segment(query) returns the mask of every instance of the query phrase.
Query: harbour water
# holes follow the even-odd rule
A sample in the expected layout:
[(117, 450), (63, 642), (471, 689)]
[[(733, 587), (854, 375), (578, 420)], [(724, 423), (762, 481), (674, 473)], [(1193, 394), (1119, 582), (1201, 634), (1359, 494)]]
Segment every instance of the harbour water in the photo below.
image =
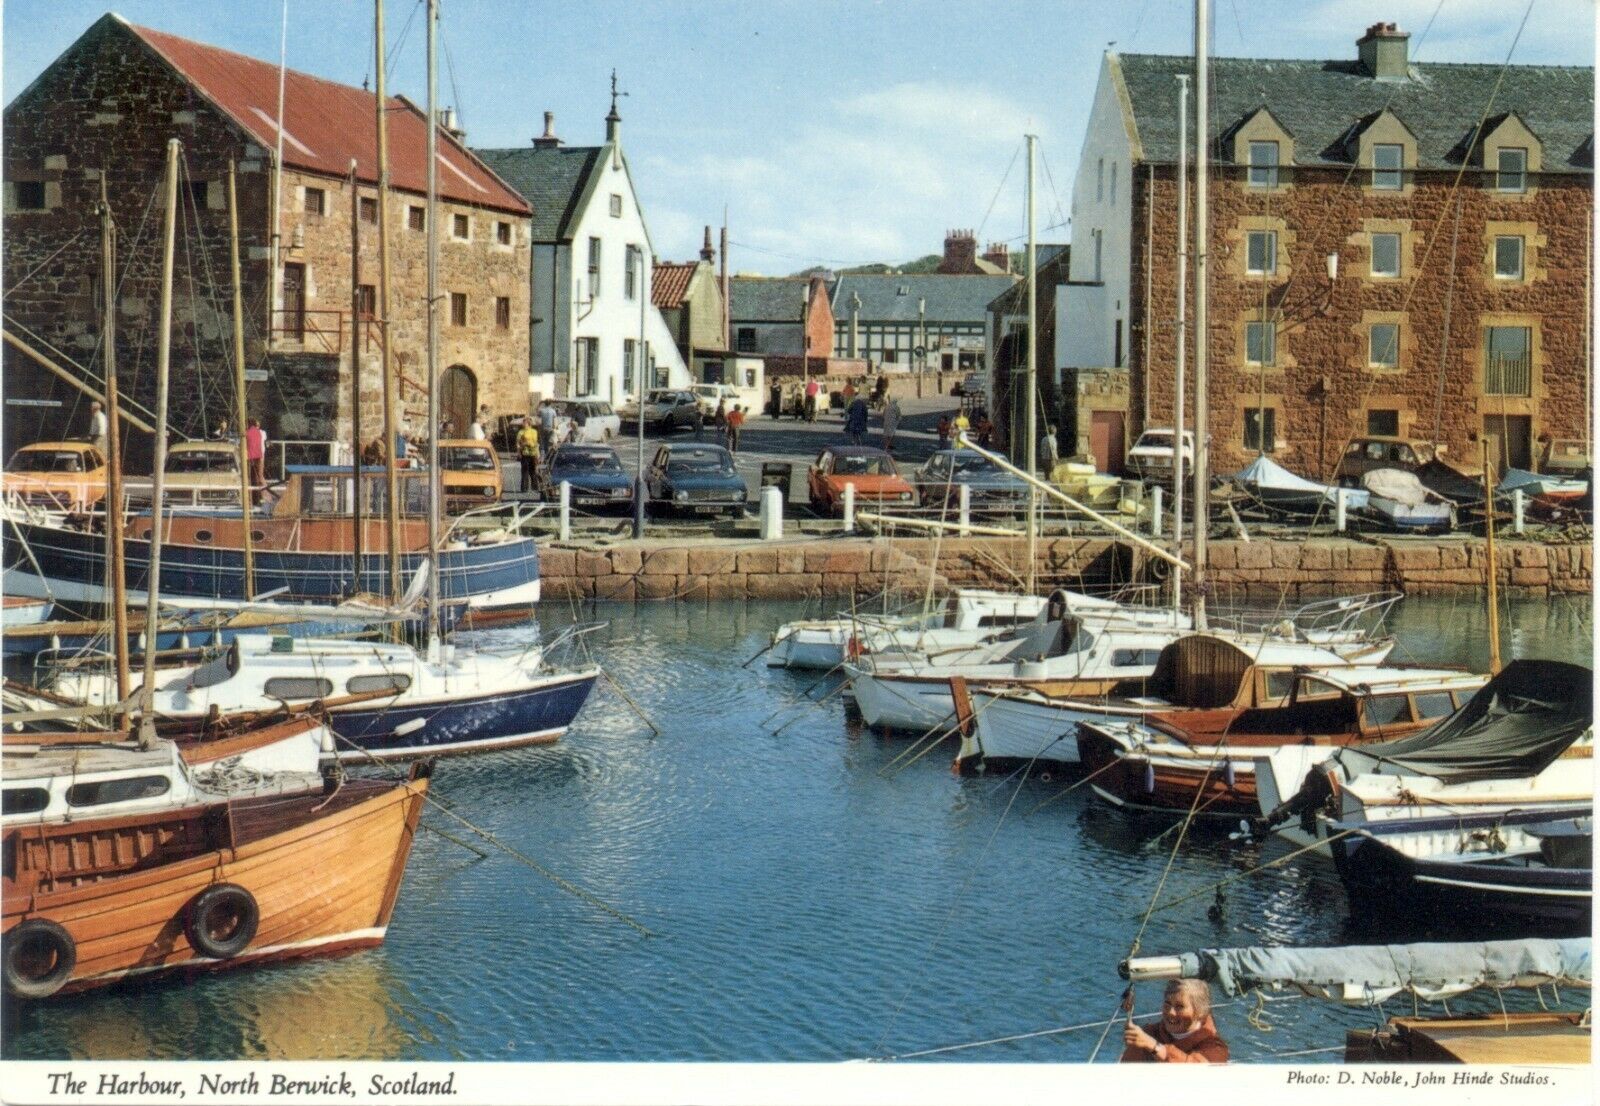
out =
[[(955, 777), (948, 744), (910, 761), (908, 740), (883, 738), (847, 721), (837, 694), (809, 708), (800, 697), (816, 675), (740, 666), (800, 604), (665, 604), (572, 610), (546, 603), (540, 626), (547, 638), (574, 620), (609, 619), (589, 647), (662, 731), (654, 736), (614, 691), (601, 687), (571, 734), (556, 746), (440, 762), (433, 792), (439, 801), (543, 869), (583, 888), (654, 933), (648, 937), (431, 809), (423, 821), (488, 853), (482, 857), (433, 832), (420, 835), (385, 946), (339, 960), (119, 987), (27, 1008), (6, 1004), (5, 1059), (357, 1059), (467, 1061), (829, 1061), (910, 1056), (942, 1061), (1071, 1062), (1088, 1060), (1123, 991), (1116, 974), (1160, 885), (1176, 839), (1163, 822), (1132, 821), (1057, 778)], [(1330, 864), (1306, 856), (1231, 883), (1215, 918), (1212, 892), (1151, 915), (1138, 941), (1143, 954), (1242, 944), (1333, 944), (1376, 939), (1348, 921), (1344, 894)], [(1269, 1004), (1266, 1033), (1247, 1022), (1247, 1007), (1218, 996), (1217, 1022), (1236, 1059), (1260, 1061), (1342, 1045), (1345, 1029), (1374, 1025), (1381, 1016), (1302, 999)], [(1480, 603), (1410, 599), (1391, 616), (1400, 660), (1487, 666), (1486, 627)], [(1510, 602), (1503, 629), (1506, 655), (1591, 661), (1592, 603), (1586, 598)], [(1283, 843), (1239, 843), (1213, 831), (1184, 837), (1158, 896), (1175, 900), (1290, 851)], [(1136, 996), (1138, 1013), (1156, 1012), (1160, 987), (1145, 984)], [(1492, 996), (1452, 1001), (1451, 1010), (1499, 1008)], [(1115, 1059), (1120, 1035), (1113, 1026), (1097, 1060)], [(1297, 1063), (1338, 1059), (1338, 1050), (1293, 1056)]]

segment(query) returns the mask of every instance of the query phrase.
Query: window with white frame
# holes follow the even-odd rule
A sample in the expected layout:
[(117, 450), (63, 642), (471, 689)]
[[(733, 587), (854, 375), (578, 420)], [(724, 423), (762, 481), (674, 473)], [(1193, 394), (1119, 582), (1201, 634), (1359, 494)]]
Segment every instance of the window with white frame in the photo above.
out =
[(1097, 163), (1096, 184), (1096, 202), (1101, 202), (1104, 198), (1104, 186), (1105, 162), (1102, 157)]
[(602, 240), (597, 237), (590, 237), (588, 241), (588, 262), (589, 300), (597, 299), (600, 288), (602, 245)]
[(626, 250), (625, 275), (625, 299), (632, 300), (637, 299), (640, 260), (642, 256), (640, 249), (633, 245), (627, 245)]
[(623, 375), (622, 388), (624, 393), (631, 393), (634, 389), (634, 382), (637, 351), (637, 339), (624, 339), (623, 348)]
[(1111, 165), (1109, 185), (1109, 204), (1114, 207), (1116, 203), (1118, 183), (1118, 163), (1114, 162)]
[(304, 210), (306, 214), (320, 216), (326, 214), (326, 194), (324, 189), (307, 186), (304, 190)]
[(1401, 235), (1397, 233), (1380, 232), (1371, 234), (1371, 276), (1381, 278), (1398, 278), (1400, 274), (1400, 257)]
[(1101, 229), (1096, 229), (1092, 232), (1093, 248), (1093, 279), (1099, 282), (1102, 278), (1102, 251), (1103, 241)]
[(1527, 158), (1527, 150), (1523, 148), (1503, 148), (1498, 151), (1497, 162), (1496, 189), (1501, 192), (1520, 193), (1526, 190)]
[(1248, 364), (1268, 367), (1275, 366), (1275, 323), (1261, 320), (1246, 322), (1246, 360)]
[(1370, 326), (1368, 367), (1390, 369), (1398, 368), (1400, 327), (1398, 323), (1375, 323)]
[(1245, 408), (1243, 412), (1243, 448), (1265, 453), (1274, 452), (1276, 443), (1275, 427), (1276, 415), (1275, 408), (1267, 406)]
[(1278, 183), (1279, 159), (1279, 146), (1277, 142), (1267, 141), (1251, 141), (1249, 145), (1249, 160), (1248, 183), (1251, 188), (1275, 188)]
[(1399, 144), (1374, 144), (1373, 151), (1372, 188), (1383, 190), (1401, 190), (1403, 183), (1402, 175), (1404, 155), (1404, 147)]
[(1524, 279), (1524, 237), (1504, 235), (1495, 237), (1495, 267), (1494, 272), (1496, 279), (1518, 281)]
[(1531, 396), (1531, 328), (1519, 326), (1491, 326), (1484, 329), (1485, 369), (1484, 393), (1490, 395)]
[(1247, 241), (1246, 272), (1250, 274), (1259, 275), (1270, 275), (1276, 273), (1277, 235), (1276, 231), (1257, 230), (1248, 232)]
[(623, 205), (622, 196), (619, 194), (611, 194), (609, 198), (609, 212), (611, 217), (618, 218), (622, 216)]

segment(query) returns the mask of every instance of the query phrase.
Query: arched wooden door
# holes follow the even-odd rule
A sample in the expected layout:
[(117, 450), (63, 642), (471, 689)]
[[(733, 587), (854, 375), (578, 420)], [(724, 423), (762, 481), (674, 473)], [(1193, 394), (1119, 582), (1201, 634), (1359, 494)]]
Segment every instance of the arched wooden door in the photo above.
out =
[(441, 417), (449, 420), (449, 429), (447, 437), (458, 438), (465, 437), (478, 406), (476, 380), (474, 374), (466, 367), (460, 364), (451, 366), (442, 373), (440, 380), (440, 407)]

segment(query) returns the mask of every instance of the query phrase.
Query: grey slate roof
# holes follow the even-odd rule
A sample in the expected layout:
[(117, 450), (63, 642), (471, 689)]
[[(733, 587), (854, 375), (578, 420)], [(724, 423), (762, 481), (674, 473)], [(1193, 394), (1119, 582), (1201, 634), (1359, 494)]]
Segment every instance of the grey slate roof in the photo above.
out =
[(860, 317), (862, 321), (915, 322), (919, 319), (919, 300), (926, 300), (926, 320), (930, 323), (981, 323), (985, 320), (987, 305), (1017, 281), (1011, 276), (877, 274), (846, 274), (840, 276), (833, 287), (831, 300), (836, 319), (847, 320), (852, 309), (851, 295), (859, 295), (862, 302)]
[[(1231, 161), (1231, 143), (1220, 140), (1264, 104), (1294, 137), (1296, 165), (1349, 165), (1350, 137), (1361, 123), (1387, 108), (1417, 136), (1419, 169), (1459, 168), (1468, 152), (1468, 140), (1486, 108), (1491, 122), (1514, 111), (1543, 144), (1545, 172), (1593, 172), (1594, 68), (1510, 65), (1496, 94), (1500, 65), (1413, 62), (1408, 82), (1382, 82), (1371, 79), (1356, 60), (1285, 60), (1214, 58), (1212, 62), (1212, 134), (1219, 136), (1220, 155)], [(1192, 59), (1183, 55), (1115, 54), (1131, 104), (1144, 161), (1171, 162), (1178, 156), (1178, 73), (1193, 73)]]
[(570, 237), (569, 228), (586, 183), (604, 147), (521, 147), (504, 149), (473, 149), (473, 153), (526, 200), (532, 208), (532, 240), (539, 242), (561, 241)]
[(729, 281), (730, 307), (730, 322), (800, 323), (802, 319), (802, 302), (810, 282), (806, 278), (731, 277)]

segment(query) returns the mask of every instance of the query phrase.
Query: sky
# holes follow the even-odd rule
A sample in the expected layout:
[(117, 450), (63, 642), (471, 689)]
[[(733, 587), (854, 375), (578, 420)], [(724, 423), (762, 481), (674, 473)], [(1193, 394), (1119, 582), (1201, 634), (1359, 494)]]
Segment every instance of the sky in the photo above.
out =
[[(940, 251), (946, 230), (963, 227), (1020, 249), (1026, 232), (1024, 134), (1039, 135), (1038, 223), (1040, 241), (1068, 241), (1072, 182), (1104, 50), (1179, 54), (1192, 52), (1192, 0), (446, 0), (441, 0), (440, 102), (455, 107), (472, 146), (520, 146), (542, 131), (544, 111), (554, 111), (556, 133), (572, 146), (602, 143), (612, 69), (618, 73), (623, 140), (656, 250), (661, 260), (686, 260), (698, 253), (704, 226), (728, 220), (733, 270), (768, 275), (878, 261), (902, 262)], [(1524, 0), (1213, 0), (1213, 53), (1222, 56), (1352, 58), (1364, 28), (1381, 19), (1410, 32), (1414, 60), (1594, 65), (1595, 0)], [(288, 0), (288, 66), (356, 86), (372, 74), (372, 0)], [(276, 61), (284, 0), (120, 0), (116, 10), (130, 21)], [(106, 0), (3, 0), (3, 86), (7, 104), (106, 10)], [(391, 90), (423, 101), (425, 54), (421, 0), (386, 0)]]

